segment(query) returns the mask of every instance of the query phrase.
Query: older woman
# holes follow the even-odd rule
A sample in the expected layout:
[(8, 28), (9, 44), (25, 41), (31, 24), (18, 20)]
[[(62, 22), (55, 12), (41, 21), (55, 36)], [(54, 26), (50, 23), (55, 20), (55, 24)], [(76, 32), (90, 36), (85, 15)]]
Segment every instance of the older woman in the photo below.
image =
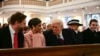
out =
[(38, 18), (33, 18), (28, 22), (28, 26), (32, 29), (30, 31), (25, 34), (24, 33), (25, 39), (25, 44), (24, 44), (26, 48), (30, 47), (31, 48), (40, 47), (44, 47), (45, 45), (45, 39), (42, 33), (41, 32), (41, 20)]

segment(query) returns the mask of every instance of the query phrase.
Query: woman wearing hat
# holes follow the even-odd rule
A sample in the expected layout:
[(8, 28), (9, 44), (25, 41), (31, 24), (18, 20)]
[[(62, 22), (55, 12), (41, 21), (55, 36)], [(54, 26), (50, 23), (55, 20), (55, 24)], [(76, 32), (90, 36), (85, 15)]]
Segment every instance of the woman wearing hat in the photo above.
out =
[(66, 35), (69, 35), (67, 36), (73, 39), (73, 44), (79, 44), (83, 43), (82, 33), (80, 31), (79, 33), (78, 27), (83, 25), (79, 23), (79, 20), (74, 19), (72, 20), (67, 23), (68, 27), (68, 32), (70, 32)]

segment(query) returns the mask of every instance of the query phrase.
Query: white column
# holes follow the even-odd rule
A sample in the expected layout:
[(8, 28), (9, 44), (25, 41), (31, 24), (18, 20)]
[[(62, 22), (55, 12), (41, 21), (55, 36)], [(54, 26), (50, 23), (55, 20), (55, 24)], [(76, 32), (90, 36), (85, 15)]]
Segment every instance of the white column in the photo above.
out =
[(82, 21), (83, 25), (82, 30), (84, 30), (85, 29), (87, 25), (86, 26), (85, 14), (85, 8), (82, 8)]
[(82, 8), (82, 23), (85, 24), (85, 8)]
[(63, 3), (65, 3), (65, 0), (63, 0)]
[(19, 0), (19, 5), (21, 5), (22, 1), (23, 0)]
[(46, 7), (50, 6), (49, 5), (49, 2), (46, 2)]
[(4, 1), (2, 1), (2, 8), (4, 5)]
[(2, 16), (3, 20), (2, 19), (2, 24), (4, 24), (4, 12), (2, 12)]

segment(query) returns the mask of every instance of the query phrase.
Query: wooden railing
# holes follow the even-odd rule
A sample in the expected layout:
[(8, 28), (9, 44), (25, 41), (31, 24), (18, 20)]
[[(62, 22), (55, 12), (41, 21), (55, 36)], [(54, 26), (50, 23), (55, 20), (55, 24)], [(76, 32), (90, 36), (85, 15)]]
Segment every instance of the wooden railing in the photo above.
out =
[[(21, 4), (24, 5), (35, 5), (42, 6), (46, 6), (46, 2), (44, 1), (32, 0), (21, 0)], [(4, 6), (9, 5), (19, 5), (20, 1), (18, 0), (8, 0), (3, 2), (4, 4)], [(61, 4), (63, 3), (63, 0), (54, 0), (49, 2), (49, 6), (51, 6)], [(66, 4), (67, 3), (72, 2), (75, 0), (64, 0)]]
[(94, 44), (90, 45), (74, 45), (60, 46), (52, 47), (38, 48), (33, 48), (23, 49), (25, 48), (21, 49), (1, 49), (0, 52), (0, 56), (100, 56), (100, 44)]
[(57, 0), (49, 2), (49, 6), (51, 6), (61, 4), (63, 3), (63, 0)]
[(22, 0), (22, 5), (35, 5), (42, 6), (46, 6), (46, 3), (41, 1), (29, 0)]
[[(46, 6), (46, 3), (41, 1), (31, 0), (21, 0), (21, 4), (24, 5), (35, 5), (42, 6)], [(20, 1), (19, 3), (19, 0), (7, 0), (9, 1), (4, 1), (4, 6), (9, 5), (19, 5)]]
[(9, 5), (18, 5), (19, 4), (19, 0), (9, 0), (4, 2), (4, 6)]

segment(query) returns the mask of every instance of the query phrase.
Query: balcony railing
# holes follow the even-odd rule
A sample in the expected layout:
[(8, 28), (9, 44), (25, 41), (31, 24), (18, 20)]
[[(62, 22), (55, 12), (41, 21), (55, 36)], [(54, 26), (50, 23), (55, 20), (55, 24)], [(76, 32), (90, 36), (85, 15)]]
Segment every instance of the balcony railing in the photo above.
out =
[[(46, 2), (44, 1), (32, 0), (20, 0), (22, 1), (16, 0), (6, 0), (8, 1), (4, 1), (3, 4), (3, 6), (10, 5), (20, 5), (18, 4), (25, 5), (33, 5), (42, 6), (46, 6)], [(51, 1), (47, 4), (50, 6), (56, 5), (59, 4), (72, 2), (75, 0), (54, 0), (52, 1)], [(0, 7), (2, 4), (2, 3), (0, 3)]]
[(4, 6), (9, 5), (18, 5), (19, 4), (19, 0), (9, 0), (4, 2)]
[(46, 6), (46, 3), (41, 1), (29, 0), (23, 0), (22, 3), (22, 5), (35, 5), (42, 6)]
[(63, 0), (57, 0), (49, 2), (49, 6), (57, 5), (58, 4), (62, 4)]

